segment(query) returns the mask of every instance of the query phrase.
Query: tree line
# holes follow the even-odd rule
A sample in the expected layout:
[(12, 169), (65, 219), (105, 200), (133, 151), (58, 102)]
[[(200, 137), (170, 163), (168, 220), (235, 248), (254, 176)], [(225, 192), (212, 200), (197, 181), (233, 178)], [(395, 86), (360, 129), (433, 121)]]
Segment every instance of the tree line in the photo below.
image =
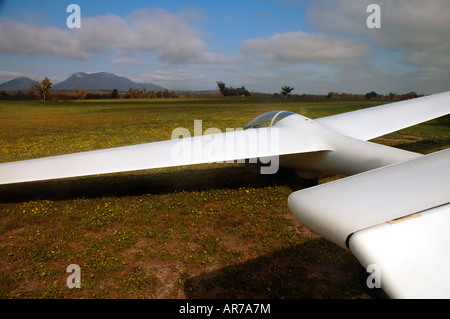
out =
[(224, 97), (240, 97), (242, 96), (247, 97), (251, 95), (249, 91), (244, 86), (236, 88), (235, 88), (231, 86), (226, 86), (226, 84), (221, 81), (217, 81), (216, 83), (219, 89), (219, 90)]
[[(116, 88), (108, 93), (87, 92), (83, 90), (75, 90), (74, 94), (70, 95), (58, 92), (49, 92), (53, 84), (46, 76), (42, 81), (36, 81), (29, 90), (9, 92), (4, 91), (0, 91), (0, 100), (35, 100), (39, 99), (43, 101), (54, 100), (87, 99), (117, 99), (121, 98), (130, 99), (144, 99), (167, 98), (190, 97), (211, 97), (220, 96), (215, 93), (174, 92), (166, 89), (156, 91), (143, 88), (131, 88), (126, 92), (119, 92)], [(218, 88), (219, 94), (224, 97), (246, 97), (253, 96), (276, 97), (315, 98), (325, 97), (331, 99), (355, 99), (378, 100), (402, 100), (415, 98), (420, 96), (415, 92), (411, 92), (404, 94), (399, 94), (391, 92), (385, 95), (377, 93), (373, 91), (363, 94), (329, 92), (326, 96), (321, 95), (301, 94), (290, 94), (295, 89), (289, 85), (282, 86), (280, 92), (272, 94), (256, 93), (250, 93), (244, 86), (235, 88), (227, 85), (221, 81), (216, 82)]]
[(355, 99), (378, 100), (404, 100), (411, 99), (419, 97), (424, 95), (419, 95), (415, 92), (410, 92), (402, 94), (399, 94), (392, 92), (388, 94), (379, 94), (373, 91), (363, 94), (341, 93), (334, 92), (330, 92), (327, 94), (327, 98), (334, 99)]
[(14, 90), (8, 93), (4, 90), (0, 91), (0, 100), (39, 100), (46, 101), (51, 100), (88, 99), (105, 99), (128, 98), (176, 98), (178, 97), (177, 93), (168, 91), (167, 89), (155, 91), (151, 90), (148, 91), (144, 88), (131, 88), (125, 93), (120, 93), (117, 89), (113, 89), (110, 93), (97, 93), (87, 92), (84, 90), (75, 90), (73, 94), (70, 95), (58, 92), (50, 92), (53, 84), (46, 76), (42, 81), (38, 81), (34, 82), (29, 90)]

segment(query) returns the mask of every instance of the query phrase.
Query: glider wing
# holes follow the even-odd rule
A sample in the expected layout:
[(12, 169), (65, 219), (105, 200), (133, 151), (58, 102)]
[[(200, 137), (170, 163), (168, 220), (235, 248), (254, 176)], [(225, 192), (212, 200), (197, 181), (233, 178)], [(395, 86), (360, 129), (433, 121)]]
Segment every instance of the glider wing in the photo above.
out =
[(316, 119), (316, 121), (334, 129), (346, 135), (363, 140), (368, 140), (411, 126), (442, 116), (450, 114), (450, 92), (443, 93), (402, 101), (387, 104), (376, 107), (369, 108)]
[(0, 164), (0, 184), (6, 184), (62, 178), (158, 168), (217, 162), (251, 159), (259, 158), (263, 163), (267, 164), (271, 157), (276, 161), (278, 155), (325, 150), (330, 150), (324, 143), (316, 142), (308, 142), (297, 137), (289, 128), (268, 127), (254, 129), (238, 130), (230, 132), (206, 135), (114, 148), (20, 161)]

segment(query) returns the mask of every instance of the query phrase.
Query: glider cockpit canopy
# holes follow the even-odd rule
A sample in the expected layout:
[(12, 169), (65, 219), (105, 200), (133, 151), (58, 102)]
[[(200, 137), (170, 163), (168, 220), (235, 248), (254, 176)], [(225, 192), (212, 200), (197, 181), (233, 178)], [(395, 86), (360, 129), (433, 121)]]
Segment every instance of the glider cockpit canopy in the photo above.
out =
[(271, 111), (273, 112), (268, 112), (261, 115), (255, 118), (248, 122), (244, 128), (244, 129), (255, 128), (266, 127), (270, 127), (274, 125), (281, 120), (291, 115), (296, 114), (291, 112), (285, 111)]

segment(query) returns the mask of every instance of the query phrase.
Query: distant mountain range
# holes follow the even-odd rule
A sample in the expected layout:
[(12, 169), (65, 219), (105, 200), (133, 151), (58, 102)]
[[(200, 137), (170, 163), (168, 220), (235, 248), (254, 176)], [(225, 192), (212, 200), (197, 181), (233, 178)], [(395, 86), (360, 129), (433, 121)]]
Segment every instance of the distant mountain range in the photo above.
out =
[(29, 90), (35, 81), (32, 80), (26, 77), (19, 77), (2, 84), (0, 84), (0, 91), (17, 90)]
[[(65, 80), (52, 86), (52, 89), (59, 90), (111, 90), (116, 89), (119, 91), (127, 91), (131, 88), (144, 88), (147, 90), (151, 90), (155, 91), (164, 90), (164, 88), (152, 83), (140, 83), (134, 82), (123, 76), (119, 76), (115, 74), (104, 72), (91, 73), (79, 72), (75, 72)], [(30, 89), (34, 81), (26, 77), (19, 77), (7, 82), (0, 84), (0, 90), (26, 90)]]

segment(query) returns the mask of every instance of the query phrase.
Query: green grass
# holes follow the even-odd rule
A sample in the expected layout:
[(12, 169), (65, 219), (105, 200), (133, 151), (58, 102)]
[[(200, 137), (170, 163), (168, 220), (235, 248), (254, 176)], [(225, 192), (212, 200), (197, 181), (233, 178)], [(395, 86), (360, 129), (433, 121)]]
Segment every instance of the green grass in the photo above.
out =
[[(308, 230), (288, 212), (286, 200), (290, 193), (303, 187), (302, 182), (285, 171), (269, 176), (259, 174), (259, 168), (252, 165), (230, 164), (212, 164), (41, 182), (0, 186), (0, 298), (373, 298), (374, 294), (366, 289), (360, 279), (361, 267), (351, 254)], [(193, 132), (194, 119), (203, 119), (203, 129), (214, 127), (221, 129), (242, 127), (252, 118), (262, 113), (278, 109), (292, 111), (314, 118), (375, 105), (373, 101), (301, 99), (216, 99), (118, 100), (55, 102), (51, 103), (0, 101), (0, 162), (4, 162), (169, 139), (173, 129), (184, 126)], [(377, 142), (423, 153), (427, 153), (448, 147), (450, 139), (449, 123), (441, 118), (377, 139)], [(68, 289), (66, 267), (77, 263), (81, 268), (81, 289)], [(327, 182), (337, 177), (327, 177), (319, 182)]]

